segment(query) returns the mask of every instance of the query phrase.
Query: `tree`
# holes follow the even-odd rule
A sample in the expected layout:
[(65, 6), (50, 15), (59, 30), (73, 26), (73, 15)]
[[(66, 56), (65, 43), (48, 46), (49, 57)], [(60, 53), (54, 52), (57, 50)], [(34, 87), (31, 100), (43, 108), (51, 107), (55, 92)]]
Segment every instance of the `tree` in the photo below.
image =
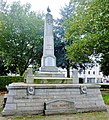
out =
[(3, 58), (0, 57), (0, 76), (7, 75), (8, 71), (6, 66), (4, 66), (4, 63)]
[(35, 12), (31, 11), (31, 5), (29, 4), (21, 5), (20, 2), (13, 2), (13, 4), (6, 9), (4, 11), (3, 8), (1, 13), (2, 15), (3, 27), (1, 32), (0, 43), (0, 50), (4, 53), (3, 56), (3, 57), (6, 61), (6, 63), (5, 64), (10, 67), (14, 67), (14, 68), (21, 76), (25, 72), (26, 68), (35, 61), (38, 64), (40, 64), (40, 59), (42, 55), (42, 47), (43, 23), (43, 15), (42, 15), (38, 13), (36, 14)]
[(65, 31), (68, 26), (65, 26), (64, 23), (74, 12), (75, 6), (76, 5), (71, 2), (70, 1), (68, 5), (64, 4), (66, 5), (64, 7), (60, 9), (60, 13), (61, 17), (60, 19), (55, 20), (55, 25), (54, 29), (55, 35), (54, 34), (55, 38), (54, 36), (55, 40), (55, 53), (57, 60), (56, 58), (57, 66), (59, 67), (66, 68), (67, 70), (67, 77), (70, 77), (70, 60), (66, 58), (66, 45), (70, 44), (69, 43), (69, 42), (66, 38), (64, 34), (65, 34)]
[[(92, 0), (94, 1), (86, 0), (81, 0), (83, 1), (77, 0), (73, 0), (73, 2), (77, 2), (77, 8), (75, 13), (70, 20), (70, 26), (67, 30), (66, 32), (66, 36), (68, 39), (72, 39), (74, 40), (70, 46), (71, 47), (67, 47), (68, 54), (68, 58), (72, 59), (73, 62), (76, 61), (79, 63), (82, 63), (83, 61), (90, 62), (91, 58), (90, 56), (95, 56), (97, 59), (97, 63), (98, 61), (101, 65), (101, 70), (103, 71), (104, 75), (109, 75), (109, 71), (108, 73), (106, 72), (105, 74), (106, 69), (108, 68), (109, 58), (109, 19), (109, 5), (108, 0)], [(104, 69), (105, 67), (105, 71)]]

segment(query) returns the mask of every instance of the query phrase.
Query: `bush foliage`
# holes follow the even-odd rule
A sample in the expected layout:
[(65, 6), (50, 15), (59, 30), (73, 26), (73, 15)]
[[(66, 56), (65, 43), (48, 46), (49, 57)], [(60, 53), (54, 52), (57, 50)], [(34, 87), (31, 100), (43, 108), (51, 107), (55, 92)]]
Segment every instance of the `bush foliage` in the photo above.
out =
[(13, 82), (24, 82), (24, 78), (21, 76), (0, 76), (0, 90), (6, 90), (6, 85), (8, 85)]

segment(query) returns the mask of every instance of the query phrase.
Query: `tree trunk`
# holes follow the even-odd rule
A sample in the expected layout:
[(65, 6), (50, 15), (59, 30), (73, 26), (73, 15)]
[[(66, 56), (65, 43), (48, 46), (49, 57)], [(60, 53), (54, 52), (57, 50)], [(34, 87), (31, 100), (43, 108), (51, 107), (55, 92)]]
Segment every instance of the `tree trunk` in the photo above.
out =
[(23, 75), (25, 71), (20, 71), (20, 76), (24, 76)]
[(69, 60), (67, 61), (68, 63), (66, 70), (67, 68), (67, 77), (70, 78), (70, 69)]
[(19, 68), (19, 72), (20, 76), (23, 76), (24, 73), (27, 68), (28, 67), (22, 67), (20, 66)]

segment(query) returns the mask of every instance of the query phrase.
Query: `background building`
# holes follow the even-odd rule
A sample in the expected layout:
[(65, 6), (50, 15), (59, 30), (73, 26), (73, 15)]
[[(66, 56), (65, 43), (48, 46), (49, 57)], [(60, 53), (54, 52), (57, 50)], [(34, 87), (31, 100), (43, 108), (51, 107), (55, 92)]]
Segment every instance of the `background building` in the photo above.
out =
[(81, 84), (82, 82), (85, 83), (102, 83), (104, 79), (102, 72), (100, 72), (100, 67), (97, 63), (96, 65), (91, 68), (92, 67), (88, 68), (80, 73), (81, 72), (78, 72), (78, 76), (80, 80)]
[[(102, 72), (100, 72), (100, 65), (99, 64), (95, 64), (95, 66), (88, 68), (85, 70), (80, 71), (82, 72), (78, 72), (79, 83), (105, 83), (109, 82), (109, 77), (103, 76)], [(66, 69), (59, 68), (61, 72), (65, 74), (65, 76), (67, 76), (67, 72)], [(73, 71), (71, 68), (70, 73), (71, 78), (72, 76), (72, 71)]]

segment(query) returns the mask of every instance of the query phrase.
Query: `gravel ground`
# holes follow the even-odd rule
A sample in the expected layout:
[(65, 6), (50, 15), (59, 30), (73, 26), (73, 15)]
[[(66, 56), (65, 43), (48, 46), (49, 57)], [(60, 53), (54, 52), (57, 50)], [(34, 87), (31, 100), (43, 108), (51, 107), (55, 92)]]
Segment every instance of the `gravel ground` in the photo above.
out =
[[(34, 116), (30, 117), (32, 116), (28, 117), (14, 117), (16, 116), (12, 117), (2, 117), (1, 113), (0, 116), (0, 120), (109, 120), (109, 106), (107, 106), (107, 112), (99, 112), (85, 113), (70, 114), (64, 115), (59, 115), (45, 116), (44, 117), (42, 116), (43, 117), (39, 116), (40, 117), (36, 116)], [(0, 112), (2, 110), (3, 100), (3, 95), (0, 95)]]

